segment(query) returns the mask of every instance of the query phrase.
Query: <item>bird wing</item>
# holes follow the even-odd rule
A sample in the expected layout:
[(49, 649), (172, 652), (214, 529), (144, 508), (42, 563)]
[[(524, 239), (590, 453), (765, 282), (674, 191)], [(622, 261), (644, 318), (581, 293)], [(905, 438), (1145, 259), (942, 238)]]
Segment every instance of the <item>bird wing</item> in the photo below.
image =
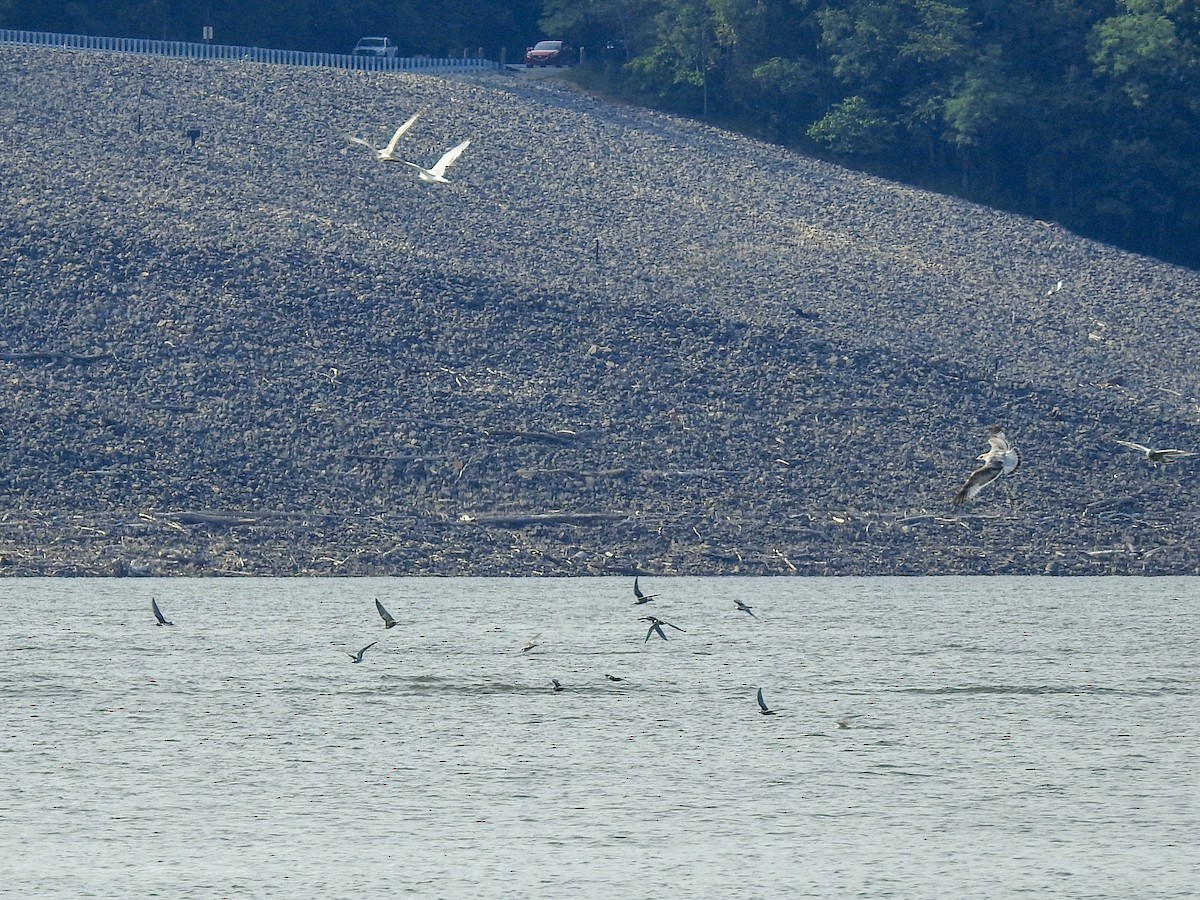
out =
[(1001, 463), (1002, 474), (1008, 475), (1014, 472), (1019, 468), (1021, 461), (1021, 457), (1019, 451), (1014, 447), (1009, 447), (1006, 453), (999, 458)]
[(1009, 452), (1011, 446), (1002, 430), (997, 430), (993, 433), (989, 434), (988, 439), (990, 449), (986, 455), (989, 456), (998, 455), (1003, 456)]
[(360, 650), (358, 655), (361, 659), (362, 654), (372, 647), (378, 643), (377, 641), (369, 644), (365, 647)]
[(385, 157), (391, 156), (395, 151), (398, 145), (400, 138), (410, 129), (420, 116), (424, 110), (423, 109), (415, 113), (398, 128), (387, 145), (382, 152)]
[(1003, 463), (999, 460), (986, 463), (971, 473), (963, 486), (951, 501), (955, 505), (960, 505), (972, 499), (986, 486), (1002, 474), (1003, 470)]
[(383, 620), (386, 624), (393, 625), (395, 624), (395, 620), (391, 614), (384, 608), (377, 598), (375, 602), (376, 607)]
[(676, 630), (686, 633), (685, 630), (668, 622), (663, 621), (660, 624), (666, 625)]
[(384, 157), (382, 161), (389, 162), (397, 162), (411, 167), (417, 170), (420, 174), (431, 177), (435, 176), (433, 172), (418, 164), (410, 161), (400, 159), (396, 157)]
[(1115, 442), (1127, 448), (1141, 452), (1148, 455), (1152, 452), (1152, 449), (1146, 446), (1133, 442), (1119, 439)]
[(471, 143), (470, 138), (457, 145), (444, 153), (440, 159), (428, 171), (437, 176), (442, 177), (450, 165), (451, 165), (458, 159)]
[(763, 696), (762, 688), (760, 687), (757, 692), (757, 702), (761, 709), (765, 711), (769, 709), (764, 699)]
[(158, 622), (162, 624), (166, 624), (166, 621), (155, 599), (152, 597), (152, 610)]
[(354, 143), (359, 144), (373, 150), (377, 149), (370, 142), (362, 138), (354, 136), (347, 136), (350, 141)]

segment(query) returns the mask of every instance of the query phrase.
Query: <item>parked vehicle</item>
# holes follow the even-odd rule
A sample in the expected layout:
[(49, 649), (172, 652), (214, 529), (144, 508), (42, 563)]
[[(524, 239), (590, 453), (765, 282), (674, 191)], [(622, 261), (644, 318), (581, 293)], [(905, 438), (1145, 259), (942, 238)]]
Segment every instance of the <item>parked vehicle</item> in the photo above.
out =
[(544, 40), (527, 49), (525, 57), (525, 65), (530, 68), (537, 66), (551, 66), (560, 67), (564, 65), (571, 65), (573, 60), (573, 49), (567, 42), (559, 40)]
[(386, 37), (362, 37), (351, 51), (353, 56), (369, 56), (383, 58), (394, 58), (397, 54), (397, 46)]

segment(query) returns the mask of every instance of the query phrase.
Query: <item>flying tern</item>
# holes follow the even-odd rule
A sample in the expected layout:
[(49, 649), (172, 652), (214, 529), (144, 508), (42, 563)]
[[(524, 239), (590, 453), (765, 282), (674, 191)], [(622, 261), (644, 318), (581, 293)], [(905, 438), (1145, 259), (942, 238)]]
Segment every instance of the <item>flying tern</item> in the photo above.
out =
[(364, 653), (378, 642), (377, 641), (371, 643), (361, 649), (356, 653), (349, 653), (353, 663), (362, 663)]
[(1141, 453), (1146, 460), (1152, 462), (1165, 462), (1196, 455), (1194, 452), (1171, 448), (1154, 449), (1131, 441), (1117, 440), (1118, 444)]
[(375, 604), (376, 608), (383, 620), (386, 629), (390, 629), (398, 624), (394, 618), (383, 606), (377, 598)]
[(151, 604), (153, 613), (156, 619), (156, 626), (169, 626), (173, 625), (173, 622), (166, 620), (155, 599), (152, 597)]
[(635, 597), (634, 605), (640, 605), (654, 600), (659, 595), (655, 594), (646, 595), (642, 592), (639, 585), (637, 576), (635, 576), (635, 581), (633, 589)]
[(392, 157), (388, 160), (402, 163), (416, 169), (420, 180), (430, 183), (450, 184), (445, 175), (448, 168), (458, 159), (471, 143), (470, 138), (445, 152), (433, 166), (426, 168), (416, 163)]
[(775, 712), (769, 708), (764, 699), (761, 686), (757, 691), (757, 702), (760, 709), (760, 714), (765, 715), (775, 715)]
[(424, 110), (419, 110), (398, 128), (387, 145), (383, 148), (376, 148), (368, 141), (362, 138), (352, 136), (348, 138), (353, 142), (365, 146), (372, 150), (378, 160), (383, 161), (401, 161), (395, 154), (400, 139), (415, 123)]
[(663, 631), (661, 626), (665, 625), (679, 631), (686, 633), (685, 630), (668, 622), (659, 619), (653, 616), (648, 616), (639, 618), (639, 621), (646, 621), (651, 623), (643, 643), (647, 642), (652, 634), (657, 633), (663, 640), (667, 640), (667, 636)]

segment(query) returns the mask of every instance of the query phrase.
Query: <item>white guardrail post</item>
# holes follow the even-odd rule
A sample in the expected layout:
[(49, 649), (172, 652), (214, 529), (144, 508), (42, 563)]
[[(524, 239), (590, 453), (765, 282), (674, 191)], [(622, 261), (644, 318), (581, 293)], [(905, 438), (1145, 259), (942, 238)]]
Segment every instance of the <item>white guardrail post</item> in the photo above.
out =
[(212, 44), (205, 42), (189, 42), (65, 34), (14, 29), (0, 29), (0, 45), (57, 48), (136, 55), (193, 59), (247, 61), (278, 65), (376, 71), (409, 71), (425, 69), (446, 72), (483, 70), (504, 68), (504, 63), (482, 58), (467, 58), (465, 49), (462, 58), (399, 57), (385, 58)]

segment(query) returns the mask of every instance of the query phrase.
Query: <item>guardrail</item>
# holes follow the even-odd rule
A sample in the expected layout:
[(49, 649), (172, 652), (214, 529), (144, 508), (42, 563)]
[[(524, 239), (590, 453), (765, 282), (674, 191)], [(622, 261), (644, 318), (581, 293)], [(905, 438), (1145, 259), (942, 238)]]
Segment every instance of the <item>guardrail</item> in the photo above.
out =
[(408, 57), (386, 58), (327, 53), (134, 38), (124, 38), (54, 33), (9, 29), (0, 29), (0, 45), (30, 46), (203, 60), (242, 61), (278, 65), (376, 71), (410, 71), (451, 72), (500, 69), (503, 63), (477, 57), (452, 58)]

